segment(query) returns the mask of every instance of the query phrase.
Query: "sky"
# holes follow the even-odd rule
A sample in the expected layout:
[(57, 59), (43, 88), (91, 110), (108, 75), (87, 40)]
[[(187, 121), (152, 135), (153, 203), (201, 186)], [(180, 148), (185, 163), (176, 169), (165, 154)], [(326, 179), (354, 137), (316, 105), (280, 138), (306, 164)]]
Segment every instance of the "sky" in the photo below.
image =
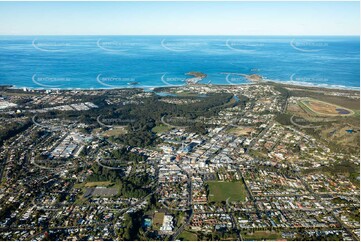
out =
[(353, 2), (0, 2), (0, 35), (360, 35), (360, 4), (357, 0)]

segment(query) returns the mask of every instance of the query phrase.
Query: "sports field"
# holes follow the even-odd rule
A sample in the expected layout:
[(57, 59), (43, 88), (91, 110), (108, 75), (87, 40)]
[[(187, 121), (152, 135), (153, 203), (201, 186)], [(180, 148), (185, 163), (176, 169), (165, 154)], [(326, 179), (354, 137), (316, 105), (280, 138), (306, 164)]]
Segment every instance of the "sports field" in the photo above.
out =
[(256, 231), (256, 232), (249, 234), (247, 234), (243, 235), (243, 239), (250, 241), (255, 240), (277, 240), (282, 238), (281, 233), (279, 232), (260, 231), (259, 231)]
[(217, 202), (226, 201), (230, 197), (229, 201), (245, 201), (246, 195), (246, 191), (243, 183), (241, 182), (233, 182), (213, 181), (209, 181), (211, 182), (207, 182), (209, 191), (208, 200), (210, 202)]
[(354, 112), (351, 110), (340, 106), (325, 102), (313, 99), (304, 99), (299, 102), (300, 107), (304, 109), (305, 111), (309, 113), (314, 114), (321, 116), (347, 116), (354, 115)]
[(99, 181), (95, 182), (88, 182), (78, 183), (73, 186), (76, 188), (91, 187), (95, 187), (99, 186), (106, 187), (114, 185), (115, 184), (110, 181)]
[(163, 133), (170, 130), (171, 128), (171, 127), (164, 125), (160, 124), (162, 125), (158, 125), (153, 128), (152, 131), (156, 133)]
[(153, 219), (153, 226), (156, 228), (160, 228), (161, 224), (162, 225), (165, 214), (164, 212), (155, 212)]
[(106, 137), (116, 136), (120, 136), (126, 134), (127, 134), (127, 126), (117, 126), (117, 127), (110, 129), (104, 132), (102, 135)]
[(255, 129), (252, 127), (233, 127), (227, 131), (228, 133), (233, 134), (239, 136), (250, 136), (253, 131), (254, 133)]
[(184, 241), (196, 241), (197, 239), (197, 234), (195, 233), (184, 230), (179, 236), (179, 240), (180, 239)]

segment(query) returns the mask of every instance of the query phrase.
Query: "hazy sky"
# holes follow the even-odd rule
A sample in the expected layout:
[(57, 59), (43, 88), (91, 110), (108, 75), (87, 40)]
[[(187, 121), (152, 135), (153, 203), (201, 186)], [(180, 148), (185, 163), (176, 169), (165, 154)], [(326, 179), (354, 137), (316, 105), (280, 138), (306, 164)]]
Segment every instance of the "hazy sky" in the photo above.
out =
[(138, 35), (359, 35), (360, 22), (359, 2), (0, 2), (0, 35), (7, 35)]

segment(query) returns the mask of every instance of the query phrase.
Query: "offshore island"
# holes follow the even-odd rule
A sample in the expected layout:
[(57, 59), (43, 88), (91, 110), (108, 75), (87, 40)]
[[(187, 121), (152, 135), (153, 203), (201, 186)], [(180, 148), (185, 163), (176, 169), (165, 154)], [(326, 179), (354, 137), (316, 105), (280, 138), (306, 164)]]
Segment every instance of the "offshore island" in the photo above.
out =
[(249, 74), (237, 73), (233, 73), (232, 73), (225, 72), (220, 74), (224, 74), (229, 75), (241, 76), (245, 78), (250, 81), (254, 82), (258, 82), (265, 81), (265, 78), (262, 76), (258, 74)]
[(207, 77), (207, 75), (201, 72), (191, 71), (193, 72), (189, 72), (185, 74), (189, 76), (194, 76), (191, 78), (187, 78), (186, 81), (187, 84), (196, 84), (201, 81), (205, 78)]
[(259, 75), (245, 75), (252, 83), (245, 85), (205, 85), (197, 83), (207, 75), (197, 72), (191, 72), (186, 86), (156, 88), (151, 92), (139, 88), (96, 90), (46, 90), (16, 89), (4, 86), (0, 88), (0, 144), (0, 192), (0, 240), (264, 240), (359, 240), (360, 189), (359, 181), (360, 95), (358, 91), (308, 87), (267, 82)]

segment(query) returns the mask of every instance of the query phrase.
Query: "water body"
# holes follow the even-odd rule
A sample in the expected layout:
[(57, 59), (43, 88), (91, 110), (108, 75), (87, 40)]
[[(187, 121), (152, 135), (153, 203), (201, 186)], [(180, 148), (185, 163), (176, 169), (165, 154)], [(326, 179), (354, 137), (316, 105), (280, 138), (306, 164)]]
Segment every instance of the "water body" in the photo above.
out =
[(250, 83), (247, 79), (234, 73), (251, 74), (258, 74), (269, 80), (303, 85), (360, 89), (360, 51), (359, 37), (321, 37), (275, 36), (266, 37), (245, 36), (241, 37), (225, 36), (107, 36), (0, 36), (0, 85), (13, 85), (17, 87), (25, 87), (37, 89), (87, 89), (137, 87), (148, 88), (166, 86), (179, 86), (186, 85), (186, 79), (191, 77), (184, 74), (191, 71), (203, 72), (208, 75), (200, 83), (235, 85)]
[(179, 95), (176, 94), (164, 92), (156, 92), (155, 94), (159, 95), (157, 96), (166, 97), (175, 97)]

